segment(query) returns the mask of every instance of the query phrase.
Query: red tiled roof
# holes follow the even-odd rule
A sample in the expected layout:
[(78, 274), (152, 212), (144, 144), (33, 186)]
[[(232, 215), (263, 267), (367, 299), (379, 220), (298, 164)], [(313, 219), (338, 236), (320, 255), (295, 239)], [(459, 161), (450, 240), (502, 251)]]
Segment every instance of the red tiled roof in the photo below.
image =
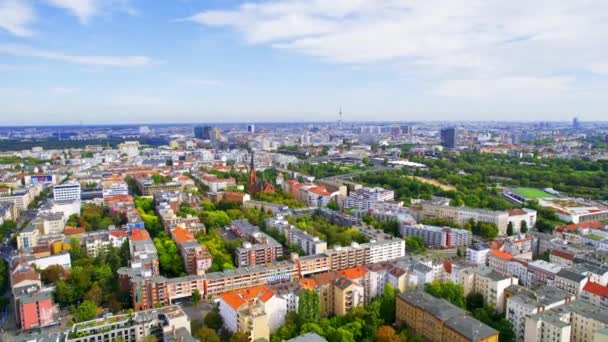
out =
[(178, 227), (171, 230), (171, 233), (174, 239), (177, 243), (183, 243), (187, 242), (196, 241), (192, 234), (187, 230), (181, 227)]
[(331, 195), (331, 193), (327, 191), (325, 187), (313, 187), (309, 189), (309, 191), (322, 196), (327, 196)]
[(66, 226), (64, 229), (64, 234), (67, 235), (82, 234), (85, 232), (85, 228), (83, 227), (78, 227)]
[(498, 250), (493, 250), (492, 252), (491, 250), (491, 255), (499, 258), (505, 260), (511, 260), (513, 257), (513, 255), (507, 252), (502, 251)]
[(355, 280), (360, 278), (369, 272), (365, 268), (361, 267), (353, 267), (355, 268), (351, 268), (340, 271), (338, 273), (343, 276), (351, 280)]
[(585, 286), (584, 285), (583, 291), (589, 292), (601, 297), (606, 297), (608, 294), (608, 287), (604, 286), (600, 284), (589, 281)]
[(131, 234), (130, 239), (134, 241), (140, 241), (147, 240), (151, 240), (149, 233), (144, 229), (133, 229), (131, 232)]
[(557, 249), (553, 249), (551, 252), (552, 255), (565, 259), (569, 260), (573, 260), (575, 258), (575, 254), (563, 250)]
[(109, 234), (115, 237), (127, 237), (127, 232), (123, 230), (112, 230), (114, 231), (110, 231)]
[(571, 231), (578, 229), (584, 229), (588, 228), (595, 229), (601, 229), (605, 228), (606, 224), (605, 224), (600, 221), (595, 220), (591, 221), (587, 221), (576, 224), (572, 224), (563, 226), (558, 226), (556, 229), (558, 232)]
[(220, 294), (220, 297), (229, 305), (234, 309), (237, 310), (244, 304), (252, 300), (257, 299), (266, 302), (271, 299), (274, 295), (273, 290), (269, 287), (265, 285), (261, 285), (240, 290), (231, 291)]
[(527, 214), (526, 211), (525, 211), (521, 209), (513, 209), (509, 211), (509, 216), (518, 216)]
[(312, 290), (317, 286), (320, 284), (314, 279), (312, 278), (304, 278), (299, 281), (301, 287), (305, 289)]

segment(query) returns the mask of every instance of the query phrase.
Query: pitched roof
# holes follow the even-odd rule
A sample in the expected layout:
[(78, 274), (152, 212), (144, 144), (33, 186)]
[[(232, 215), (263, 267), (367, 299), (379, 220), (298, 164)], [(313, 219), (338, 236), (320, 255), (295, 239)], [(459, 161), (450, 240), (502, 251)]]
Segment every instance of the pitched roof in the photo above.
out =
[(592, 293), (598, 296), (604, 297), (608, 296), (608, 287), (600, 284), (589, 281), (584, 287), (583, 290), (584, 291)]
[(573, 253), (559, 249), (553, 249), (550, 254), (564, 259), (570, 260), (572, 260), (574, 259), (576, 255)]
[(304, 278), (299, 281), (300, 286), (305, 289), (311, 290), (320, 284), (314, 279), (312, 278)]
[(85, 228), (83, 227), (78, 227), (66, 226), (64, 229), (64, 235), (82, 234), (85, 232)]
[(601, 221), (594, 220), (590, 221), (581, 222), (577, 224), (571, 224), (562, 226), (558, 226), (556, 229), (558, 232), (571, 231), (578, 229), (583, 229), (587, 228), (596, 229), (601, 229), (605, 228), (606, 224), (602, 223)]
[(179, 226), (171, 230), (171, 234), (176, 242), (180, 244), (188, 242), (196, 241), (196, 240), (191, 233), (187, 230)]
[(131, 234), (130, 239), (134, 241), (151, 240), (149, 233), (144, 229), (133, 229), (131, 232)]
[(230, 291), (220, 294), (221, 299), (224, 301), (234, 309), (237, 310), (243, 305), (247, 303), (252, 301), (259, 300), (263, 302), (266, 302), (271, 299), (274, 295), (273, 290), (269, 287), (265, 285), (258, 286), (252, 287), (246, 289)]

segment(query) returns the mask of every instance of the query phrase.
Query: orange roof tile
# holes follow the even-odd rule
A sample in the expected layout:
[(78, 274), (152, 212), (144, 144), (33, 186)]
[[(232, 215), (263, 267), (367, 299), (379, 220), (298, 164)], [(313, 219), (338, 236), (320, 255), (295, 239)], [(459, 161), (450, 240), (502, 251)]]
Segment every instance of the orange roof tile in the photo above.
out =
[(134, 241), (140, 241), (147, 240), (151, 240), (149, 233), (144, 229), (134, 229), (131, 231), (131, 235), (130, 239)]
[(67, 235), (82, 234), (85, 232), (85, 228), (83, 227), (79, 227), (65, 226), (64, 230), (64, 234)]
[(181, 227), (177, 227), (173, 229), (172, 228), (171, 233), (174, 239), (177, 243), (183, 243), (187, 242), (196, 241), (196, 240), (191, 233), (187, 230)]
[(355, 268), (344, 269), (346, 270), (339, 271), (339, 274), (351, 280), (359, 279), (369, 272), (365, 268), (361, 267), (353, 267)]
[(572, 224), (563, 226), (558, 226), (556, 229), (558, 232), (571, 231), (578, 229), (583, 229), (587, 228), (594, 229), (601, 229), (605, 228), (606, 224), (605, 224), (600, 221), (595, 220), (591, 221), (587, 221), (576, 224)]
[(305, 289), (312, 290), (320, 284), (314, 279), (312, 278), (304, 278), (299, 281), (301, 287)]
[(513, 255), (507, 252), (502, 251), (498, 250), (493, 250), (491, 253), (491, 255), (499, 258), (505, 260), (511, 260), (513, 257)]
[(608, 287), (604, 286), (600, 284), (589, 281), (584, 287), (583, 289), (584, 291), (592, 293), (598, 296), (605, 297), (608, 295)]
[(273, 290), (269, 287), (265, 285), (256, 286), (244, 289), (231, 291), (220, 294), (221, 299), (223, 300), (234, 309), (237, 310), (246, 303), (256, 299), (261, 301), (266, 302), (271, 299), (274, 295)]

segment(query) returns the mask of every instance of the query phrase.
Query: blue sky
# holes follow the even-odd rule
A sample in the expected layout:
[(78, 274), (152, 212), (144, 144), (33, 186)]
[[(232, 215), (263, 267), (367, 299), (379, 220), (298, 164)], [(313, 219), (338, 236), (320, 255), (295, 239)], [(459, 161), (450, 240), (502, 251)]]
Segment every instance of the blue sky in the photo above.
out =
[(569, 1), (427, 0), (285, 0), (247, 1), (219, 0), (0, 0), (0, 124), (64, 124), (186, 122), (231, 122), (336, 120), (339, 106), (343, 108), (345, 120), (568, 120), (577, 115), (583, 120), (607, 120), (608, 28), (607, 1)]

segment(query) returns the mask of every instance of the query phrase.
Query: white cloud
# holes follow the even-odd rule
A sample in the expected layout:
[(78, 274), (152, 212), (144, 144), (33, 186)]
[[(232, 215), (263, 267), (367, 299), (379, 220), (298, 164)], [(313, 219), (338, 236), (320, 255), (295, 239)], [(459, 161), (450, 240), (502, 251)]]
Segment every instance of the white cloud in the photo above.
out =
[(88, 56), (80, 55), (74, 55), (61, 52), (38, 49), (23, 45), (9, 44), (0, 44), (0, 54), (7, 54), (22, 57), (31, 57), (77, 64), (101, 66), (122, 67), (133, 67), (144, 66), (152, 64), (152, 60), (148, 57), (144, 56), (96, 56), (92, 55)]
[(49, 5), (66, 10), (79, 19), (82, 24), (88, 24), (92, 17), (108, 12), (117, 11), (123, 12), (131, 15), (135, 15), (139, 12), (130, 6), (130, 0), (45, 0)]
[(81, 23), (86, 24), (92, 16), (93, 16), (99, 11), (99, 7), (100, 3), (96, 0), (47, 0), (48, 3), (53, 6), (62, 8), (69, 11), (79, 19)]
[(230, 28), (239, 33), (248, 44), (260, 44), (316, 57), (333, 63), (364, 64), (380, 63), (389, 61), (397, 62), (405, 68), (444, 79), (479, 78), (493, 78), (498, 80), (510, 77), (542, 78), (555, 76), (555, 72), (585, 70), (599, 60), (608, 60), (608, 20), (604, 17), (608, 10), (608, 2), (603, 0), (570, 1), (566, 0), (511, 1), (495, 0), (429, 0), (423, 1), (401, 0), (266, 0), (259, 2), (248, 2), (230, 10), (210, 10), (194, 14), (188, 19), (205, 26)]
[(470, 79), (450, 80), (442, 82), (435, 88), (435, 93), (440, 96), (473, 99), (496, 98), (506, 98), (529, 99), (548, 98), (558, 96), (562, 96), (568, 92), (570, 88), (570, 82), (568, 79), (556, 77), (541, 78), (527, 77), (505, 77), (507, 78), (489, 79)]
[(3, 30), (7, 31), (14, 35), (24, 37), (33, 35), (33, 33), (29, 27), (35, 19), (35, 15), (33, 10), (27, 0), (0, 0), (0, 31)]

